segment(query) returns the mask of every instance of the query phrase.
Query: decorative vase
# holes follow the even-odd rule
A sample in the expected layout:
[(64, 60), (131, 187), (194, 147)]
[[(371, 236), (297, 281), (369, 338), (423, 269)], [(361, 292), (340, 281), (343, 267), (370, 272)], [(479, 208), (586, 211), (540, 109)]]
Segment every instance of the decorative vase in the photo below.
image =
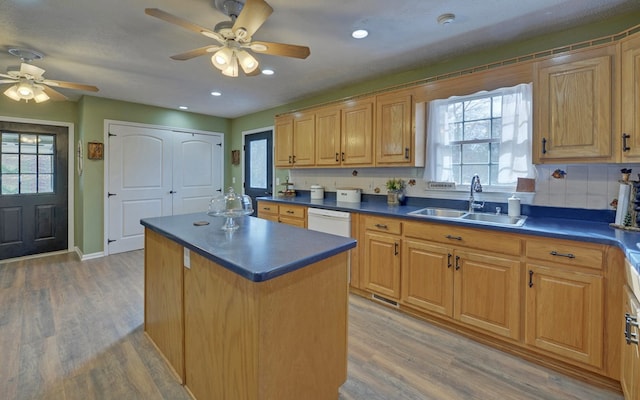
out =
[(399, 205), (400, 203), (399, 198), (401, 191), (388, 191), (387, 197), (387, 201), (388, 205)]

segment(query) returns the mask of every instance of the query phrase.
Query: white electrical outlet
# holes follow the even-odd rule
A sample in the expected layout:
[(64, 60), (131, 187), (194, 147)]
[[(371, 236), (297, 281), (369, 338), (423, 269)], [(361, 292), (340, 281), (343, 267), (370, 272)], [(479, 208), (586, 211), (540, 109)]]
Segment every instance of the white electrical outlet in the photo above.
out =
[(276, 177), (276, 185), (280, 185), (280, 178), (278, 177)]

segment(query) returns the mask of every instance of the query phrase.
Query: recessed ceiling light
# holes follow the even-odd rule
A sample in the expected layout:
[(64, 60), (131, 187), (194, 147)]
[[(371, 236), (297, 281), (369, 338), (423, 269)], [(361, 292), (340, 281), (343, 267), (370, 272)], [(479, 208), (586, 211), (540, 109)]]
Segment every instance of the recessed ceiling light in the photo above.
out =
[(273, 75), (274, 73), (275, 72), (271, 69), (263, 69), (262, 72), (262, 74), (267, 75)]
[(223, 94), (220, 92), (216, 91), (212, 91), (211, 94), (213, 96), (220, 96)]
[(455, 15), (451, 13), (447, 13), (440, 15), (437, 19), (438, 24), (443, 25), (447, 25), (453, 23), (455, 20)]
[(179, 109), (183, 110), (187, 110), (189, 108), (186, 106), (179, 106)]
[(356, 39), (360, 39), (364, 38), (368, 36), (368, 31), (363, 29), (357, 29), (352, 32), (352, 37)]

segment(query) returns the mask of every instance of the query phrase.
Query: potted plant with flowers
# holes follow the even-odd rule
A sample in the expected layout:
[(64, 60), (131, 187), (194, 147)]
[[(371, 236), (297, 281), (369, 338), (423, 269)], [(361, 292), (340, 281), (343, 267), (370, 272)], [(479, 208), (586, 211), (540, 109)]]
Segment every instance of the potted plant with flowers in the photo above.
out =
[(398, 178), (393, 178), (386, 181), (386, 186), (388, 191), (387, 196), (387, 203), (390, 205), (399, 205), (404, 198), (404, 190), (405, 184), (403, 180)]

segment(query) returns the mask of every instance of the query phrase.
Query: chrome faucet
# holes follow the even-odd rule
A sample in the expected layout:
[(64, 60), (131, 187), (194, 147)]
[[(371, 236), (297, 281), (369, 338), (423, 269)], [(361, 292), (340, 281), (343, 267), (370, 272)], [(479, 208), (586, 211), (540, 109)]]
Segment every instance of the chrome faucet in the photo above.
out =
[(482, 192), (482, 188), (479, 177), (476, 173), (472, 178), (470, 186), (469, 208), (468, 212), (473, 213), (475, 209), (483, 209), (484, 205), (484, 202), (480, 203), (476, 203), (474, 197), (474, 192)]

